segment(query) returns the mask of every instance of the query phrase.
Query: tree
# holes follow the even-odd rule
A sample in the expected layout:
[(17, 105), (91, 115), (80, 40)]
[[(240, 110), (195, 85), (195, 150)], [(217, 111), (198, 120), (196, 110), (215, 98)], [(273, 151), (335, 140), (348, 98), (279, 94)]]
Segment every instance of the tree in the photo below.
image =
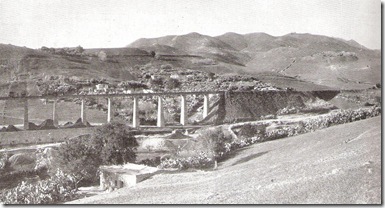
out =
[(136, 158), (136, 154), (135, 152), (138, 144), (130, 128), (121, 123), (113, 122), (104, 125), (96, 129), (93, 134), (91, 139), (92, 141), (92, 146), (99, 148), (98, 153), (99, 151), (100, 158), (103, 165), (120, 164), (124, 164), (130, 162), (135, 162)]
[(101, 163), (101, 160), (98, 153), (99, 149), (91, 145), (91, 137), (81, 137), (72, 139), (71, 139), (60, 145), (57, 156), (54, 160), (54, 169), (60, 168), (64, 172), (70, 174), (77, 179), (78, 183), (91, 183), (96, 181), (98, 177), (97, 172), (99, 167)]
[(151, 79), (150, 82), (151, 87), (162, 87), (164, 83), (164, 81), (162, 77), (156, 77), (158, 78)]
[(151, 51), (150, 54), (152, 57), (155, 57), (156, 53), (155, 51)]
[(80, 54), (84, 52), (83, 46), (82, 48), (80, 45), (76, 47), (75, 50), (76, 54)]
[(168, 80), (167, 78), (166, 84), (166, 88), (169, 89), (174, 89), (180, 87), (181, 83), (179, 80), (173, 78), (169, 78)]
[(209, 72), (207, 75), (210, 80), (213, 80), (215, 76), (215, 73)]
[(76, 178), (78, 182), (84, 185), (89, 185), (98, 180), (98, 169), (100, 165), (124, 164), (130, 162), (135, 162), (136, 158), (136, 149), (138, 144), (131, 130), (123, 124), (114, 122), (113, 123), (109, 123), (95, 129), (91, 136), (82, 136), (77, 138), (71, 139), (60, 145), (57, 156), (54, 158), (55, 169), (59, 168), (64, 172), (70, 174)]
[(40, 50), (45, 52), (49, 52), (49, 48), (48, 47), (42, 46)]

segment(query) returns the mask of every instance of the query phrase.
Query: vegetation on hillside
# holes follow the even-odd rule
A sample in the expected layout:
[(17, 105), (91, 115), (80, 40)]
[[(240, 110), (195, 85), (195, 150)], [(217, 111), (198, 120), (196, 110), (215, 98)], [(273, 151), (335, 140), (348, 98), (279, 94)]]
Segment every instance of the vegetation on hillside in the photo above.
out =
[[(110, 165), (123, 164), (136, 161), (136, 149), (138, 144), (130, 128), (121, 123), (110, 123), (97, 128), (90, 137), (86, 136), (69, 140), (59, 146), (56, 156), (54, 157), (50, 167), (40, 167), (43, 168), (48, 168), (48, 172), (51, 176), (46, 179), (35, 182), (27, 182), (23, 181), (15, 187), (4, 191), (0, 194), (0, 202), (8, 204), (49, 204), (63, 202), (74, 198), (78, 187), (93, 184), (99, 180), (98, 170), (100, 165)], [(13, 174), (14, 177), (18, 176)]]
[(123, 164), (130, 162), (135, 162), (136, 158), (136, 149), (138, 144), (130, 128), (123, 124), (114, 122), (113, 123), (109, 123), (95, 129), (95, 130), (90, 137), (83, 137), (79, 139), (71, 139), (60, 145), (57, 156), (55, 160), (53, 169), (60, 169), (64, 172), (69, 174), (76, 178), (78, 182), (83, 184), (92, 183), (98, 180), (98, 169), (100, 165)]
[(337, 110), (331, 113), (320, 116), (312, 119), (308, 119), (279, 127), (267, 130), (265, 125), (253, 125), (250, 123), (234, 127), (227, 129), (223, 127), (216, 127), (202, 131), (197, 139), (184, 146), (169, 157), (163, 159), (158, 167), (165, 168), (173, 168), (184, 169), (193, 168), (202, 169), (214, 167), (215, 161), (223, 159), (234, 151), (238, 149), (255, 143), (260, 142), (278, 139), (305, 133), (329, 127), (335, 125), (347, 123), (377, 116), (381, 114), (381, 108), (377, 107), (372, 107), (370, 108), (362, 108), (354, 110)]

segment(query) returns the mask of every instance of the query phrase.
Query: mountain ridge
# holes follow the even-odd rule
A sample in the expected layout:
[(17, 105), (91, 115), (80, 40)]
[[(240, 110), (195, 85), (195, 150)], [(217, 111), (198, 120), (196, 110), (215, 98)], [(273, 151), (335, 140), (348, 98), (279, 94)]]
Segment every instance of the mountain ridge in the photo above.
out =
[[(365, 89), (381, 82), (381, 51), (368, 49), (354, 40), (348, 40), (320, 35), (314, 35), (306, 33), (291, 33), (281, 36), (274, 36), (261, 32), (242, 34), (230, 32), (217, 36), (209, 36), (193, 32), (182, 35), (171, 35), (154, 38), (141, 38), (122, 48), (98, 48), (86, 49), (80, 54), (76, 55), (45, 52), (41, 49), (33, 49), (3, 44), (0, 44), (0, 74), (4, 82), (21, 73), (28, 73), (36, 76), (40, 74), (70, 76), (79, 76), (85, 79), (99, 77), (110, 79), (135, 79), (135, 75), (127, 74), (137, 73), (136, 69), (148, 64), (158, 67), (162, 65), (169, 64), (182, 69), (192, 69), (221, 74), (247, 74), (261, 79), (269, 77), (267, 81), (282, 86), (291, 86), (289, 82), (296, 80), (300, 83), (306, 83), (322, 86), (327, 86), (336, 89)], [(106, 60), (101, 60), (104, 55)], [(122, 73), (126, 75), (121, 78)]]

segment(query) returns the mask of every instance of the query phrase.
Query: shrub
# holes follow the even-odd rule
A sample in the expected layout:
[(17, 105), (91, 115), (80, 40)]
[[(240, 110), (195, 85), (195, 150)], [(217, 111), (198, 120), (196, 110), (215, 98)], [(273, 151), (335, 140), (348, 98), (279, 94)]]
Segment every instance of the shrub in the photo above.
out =
[(165, 70), (170, 69), (171, 69), (174, 67), (170, 64), (165, 64), (167, 65), (161, 65), (161, 69), (167, 69)]
[(163, 159), (158, 167), (161, 168), (176, 168), (182, 170), (192, 168), (202, 169), (209, 168), (213, 167), (215, 160), (204, 152), (200, 152), (199, 154), (189, 157), (183, 158), (168, 158), (164, 160)]
[(76, 183), (76, 179), (69, 175), (61, 171), (57, 171), (54, 176), (48, 179), (40, 181), (36, 183), (23, 182), (16, 187), (5, 191), (0, 195), (0, 203), (9, 204), (50, 204), (67, 201), (72, 199), (75, 197), (75, 193), (77, 189)]
[(44, 179), (48, 176), (47, 173), (47, 169), (45, 168), (41, 168), (37, 169), (30, 170), (14, 171), (5, 171), (0, 174), (0, 181), (2, 181), (2, 183), (0, 183), (0, 190), (5, 189), (12, 188), (16, 186), (21, 182), (26, 179), (38, 176), (38, 178)]
[(277, 139), (289, 136), (292, 136), (313, 131), (329, 127), (335, 125), (347, 123), (364, 119), (380, 115), (382, 109), (378, 107), (372, 107), (370, 108), (362, 108), (354, 110), (349, 109), (347, 110), (337, 110), (329, 114), (315, 118), (302, 121), (297, 124), (289, 126), (285, 126), (279, 129), (275, 129), (268, 132), (265, 134), (266, 140), (270, 140)]
[(164, 82), (163, 78), (159, 77), (160, 78), (155, 78), (150, 80), (150, 83), (151, 87), (163, 87)]
[(247, 124), (241, 127), (238, 133), (239, 137), (233, 138), (229, 135), (225, 134), (222, 128), (217, 128), (204, 130), (197, 138), (195, 142), (179, 150), (176, 154), (161, 161), (160, 168), (176, 168), (180, 169), (197, 168), (211, 168), (215, 162), (217, 160), (225, 158), (231, 151), (259, 142), (287, 137), (310, 132), (319, 129), (326, 128), (333, 125), (342, 124), (368, 118), (380, 115), (382, 109), (378, 107), (372, 107), (370, 108), (362, 108), (355, 110), (338, 110), (323, 116), (302, 121), (295, 124), (283, 126), (272, 130), (266, 131), (265, 126), (254, 126), (251, 124)]
[(256, 136), (263, 136), (265, 134), (266, 126), (256, 125), (248, 124), (244, 124), (240, 129), (238, 133), (239, 136), (243, 137), (248, 138)]
[(299, 111), (300, 110), (295, 107), (293, 107), (289, 108), (291, 107), (286, 107), (277, 111), (277, 115), (284, 115), (295, 114), (299, 112)]
[(181, 86), (181, 82), (178, 80), (173, 78), (169, 78), (168, 80), (167, 78), (165, 85), (167, 89), (173, 89), (177, 88)]
[(215, 128), (213, 129), (209, 129), (202, 131), (195, 141), (192, 141), (177, 151), (174, 155), (167, 159), (161, 161), (160, 168), (176, 168), (180, 169), (197, 168), (208, 168), (213, 167), (214, 163), (228, 154), (231, 150), (230, 145), (232, 138), (231, 136), (224, 133), (221, 128)]
[(54, 164), (58, 164), (53, 169), (60, 169), (66, 173), (76, 178), (79, 183), (86, 185), (97, 181), (98, 177), (98, 169), (100, 165), (123, 164), (129, 162), (134, 162), (136, 159), (136, 155), (135, 151), (138, 144), (130, 129), (123, 124), (114, 122), (96, 128), (90, 137), (85, 137), (72, 139), (59, 146), (57, 157), (53, 160), (55, 160)]
[(145, 159), (139, 162), (139, 164), (142, 164), (147, 166), (156, 167), (159, 165), (160, 165), (161, 159), (160, 161), (160, 157), (155, 157), (157, 158), (149, 159)]

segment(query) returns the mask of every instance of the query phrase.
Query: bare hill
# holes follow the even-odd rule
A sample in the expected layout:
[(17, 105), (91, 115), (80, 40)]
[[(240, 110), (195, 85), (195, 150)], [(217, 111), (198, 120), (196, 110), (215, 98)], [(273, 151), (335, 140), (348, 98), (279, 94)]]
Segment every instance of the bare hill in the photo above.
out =
[(355, 41), (318, 35), (292, 33), (282, 36), (275, 37), (264, 33), (252, 33), (243, 35), (235, 33), (226, 33), (220, 36), (212, 37), (195, 33), (191, 33), (186, 35), (174, 36), (167, 36), (158, 38), (146, 39), (140, 39), (129, 45), (131, 47), (137, 47), (143, 49), (156, 46), (157, 44), (164, 45), (192, 54), (210, 58), (218, 62), (215, 66), (204, 66), (206, 71), (212, 70), (216, 72), (220, 72), (218, 66), (222, 66), (224, 74), (230, 71), (237, 73), (245, 73), (252, 74), (258, 77), (262, 73), (270, 73), (270, 76), (275, 74), (293, 78), (304, 81), (309, 84), (317, 85), (340, 89), (357, 89), (368, 88), (381, 81), (381, 66), (380, 52), (376, 50), (369, 50)]
[[(116, 49), (103, 49), (106, 53), (106, 55), (112, 59), (101, 61), (96, 54), (103, 50), (99, 49), (94, 49), (86, 50), (84, 56), (74, 55), (53, 54), (37, 50), (36, 50), (14, 46), (0, 45), (1, 63), (0, 75), (3, 79), (0, 81), (4, 82), (12, 80), (19, 80), (21, 75), (28, 75), (23, 77), (25, 79), (44, 78), (44, 76), (65, 76), (69, 77), (74, 76), (85, 79), (95, 78), (118, 79), (134, 79), (134, 77), (124, 70), (134, 64), (142, 64), (147, 63), (149, 54), (145, 51), (138, 49), (130, 49), (126, 48)], [(134, 57), (138, 55), (143, 56), (142, 60)]]
[(188, 53), (186, 51), (173, 47), (166, 45), (161, 45), (156, 43), (156, 44), (151, 45), (149, 46), (141, 47), (141, 49), (145, 50), (150, 52), (153, 51), (157, 54), (164, 55), (174, 55), (179, 56), (188, 55)]
[(312, 82), (316, 84), (325, 85), (330, 87), (346, 89), (357, 88), (367, 88), (381, 81), (380, 77), (380, 53), (360, 47), (356, 47), (354, 43), (324, 36), (305, 34), (289, 34), (284, 36), (275, 38), (269, 45), (280, 45), (265, 52), (258, 51), (254, 51), (254, 55), (251, 61), (247, 63), (247, 69), (255, 72), (262, 71), (274, 72)]
[[(254, 76), (262, 81), (269, 82), (280, 87), (291, 87), (298, 90), (315, 89), (321, 90), (330, 88), (337, 89), (359, 89), (368, 88), (381, 82), (381, 50), (369, 50), (353, 40), (348, 40), (317, 35), (292, 33), (277, 37), (262, 33), (239, 34), (233, 33), (227, 33), (220, 36), (212, 37), (196, 33), (191, 33), (184, 35), (173, 35), (156, 38), (140, 39), (123, 48), (106, 48), (86, 49), (81, 54), (65, 54), (66, 48), (61, 49), (37, 50), (9, 45), (0, 44), (0, 76), (4, 79), (0, 80), (0, 94), (6, 94), (10, 81), (28, 80), (28, 90), (37, 88), (33, 85), (37, 80), (52, 76), (67, 77), (75, 77), (79, 79), (88, 80), (92, 78), (112, 80), (135, 80), (143, 73), (137, 70), (143, 66), (158, 67), (167, 64), (171, 64), (179, 70), (192, 69), (221, 74), (246, 74)], [(152, 51), (164, 57), (162, 58), (153, 57)]]
[(215, 59), (222, 62), (234, 64), (239, 65), (243, 65), (251, 58), (247, 55), (239, 52), (228, 44), (216, 38), (201, 34), (197, 33), (190, 33), (185, 35), (167, 36), (159, 38), (147, 39), (140, 39), (136, 41), (129, 45), (129, 47), (145, 48), (152, 46), (156, 44), (169, 46), (186, 52), (192, 55), (198, 55)]

